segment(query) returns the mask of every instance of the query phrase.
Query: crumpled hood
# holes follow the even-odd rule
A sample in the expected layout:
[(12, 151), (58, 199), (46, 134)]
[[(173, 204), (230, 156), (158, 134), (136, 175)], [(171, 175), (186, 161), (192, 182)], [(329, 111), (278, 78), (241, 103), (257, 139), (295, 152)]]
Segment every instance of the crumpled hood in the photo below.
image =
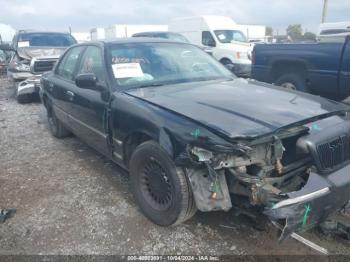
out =
[(283, 90), (270, 85), (260, 83), (255, 81), (240, 79), (236, 79), (232, 81), (217, 81), (199, 82), (128, 90), (126, 93), (197, 121), (204, 125), (213, 129), (230, 138), (241, 137), (254, 137), (263, 135), (274, 131), (282, 127), (316, 116), (336, 111), (349, 109), (348, 106), (319, 97), (297, 92)]
[(18, 48), (17, 52), (20, 57), (30, 60), (33, 58), (44, 57), (57, 58), (61, 55), (62, 55), (66, 48), (45, 48), (39, 47), (41, 48), (31, 47), (26, 47), (24, 48)]

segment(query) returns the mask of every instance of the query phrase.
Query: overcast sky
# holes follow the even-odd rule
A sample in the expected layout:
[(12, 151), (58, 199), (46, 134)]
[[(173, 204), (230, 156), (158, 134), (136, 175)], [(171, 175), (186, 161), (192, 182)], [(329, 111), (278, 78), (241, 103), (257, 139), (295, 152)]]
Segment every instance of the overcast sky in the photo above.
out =
[[(110, 25), (119, 23), (132, 24), (167, 24), (173, 18), (182, 16), (201, 15), (223, 15), (232, 17), (237, 23), (246, 24), (260, 24), (272, 26), (274, 29), (278, 29), (280, 34), (284, 33), (287, 26), (294, 23), (301, 23), (305, 29), (316, 32), (321, 19), (323, 0), (128, 0), (21, 0), (0, 0), (0, 23), (10, 24), (16, 29), (42, 29), (67, 31), (70, 25), (73, 31), (88, 31), (93, 27)], [(332, 22), (350, 20), (350, 0), (329, 0), (327, 21)]]

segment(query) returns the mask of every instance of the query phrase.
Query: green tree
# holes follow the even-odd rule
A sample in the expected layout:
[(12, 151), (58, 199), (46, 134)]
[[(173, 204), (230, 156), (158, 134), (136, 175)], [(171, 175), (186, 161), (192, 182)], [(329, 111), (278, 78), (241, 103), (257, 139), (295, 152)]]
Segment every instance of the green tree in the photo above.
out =
[(266, 28), (266, 32), (265, 35), (268, 36), (273, 36), (273, 28), (271, 26), (267, 26)]
[(286, 31), (287, 31), (287, 35), (291, 37), (292, 40), (302, 39), (302, 29), (301, 24), (292, 24), (294, 25), (289, 25)]
[(305, 32), (305, 34), (303, 36), (304, 39), (307, 40), (311, 40), (315, 41), (316, 39), (316, 34), (315, 34), (311, 32)]

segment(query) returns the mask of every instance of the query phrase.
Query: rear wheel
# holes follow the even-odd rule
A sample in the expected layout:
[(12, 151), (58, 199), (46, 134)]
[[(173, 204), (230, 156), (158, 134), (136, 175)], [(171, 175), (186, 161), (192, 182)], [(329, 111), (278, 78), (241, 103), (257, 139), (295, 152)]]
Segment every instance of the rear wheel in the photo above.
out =
[(197, 210), (194, 201), (193, 196), (189, 182), (183, 170), (176, 167), (174, 163), (163, 149), (155, 141), (147, 141), (138, 146), (132, 155), (130, 162), (130, 175), (131, 187), (136, 200), (145, 216), (155, 223), (162, 226), (167, 226), (181, 223), (193, 216)]
[(52, 107), (48, 106), (47, 109), (47, 114), (49, 127), (51, 134), (57, 138), (63, 138), (69, 136), (71, 133), (65, 128), (61, 122), (56, 116), (54, 111)]
[(276, 80), (275, 84), (279, 86), (283, 87), (290, 90), (296, 90), (304, 92), (310, 93), (310, 91), (306, 83), (305, 79), (301, 76), (297, 74), (293, 73), (289, 73), (281, 76)]

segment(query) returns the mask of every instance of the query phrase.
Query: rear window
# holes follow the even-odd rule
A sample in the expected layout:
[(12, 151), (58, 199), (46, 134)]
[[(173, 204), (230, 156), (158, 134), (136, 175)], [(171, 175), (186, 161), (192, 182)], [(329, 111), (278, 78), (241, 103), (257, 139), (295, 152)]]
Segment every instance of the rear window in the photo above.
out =
[(51, 33), (24, 33), (19, 35), (18, 46), (19, 47), (67, 47), (76, 44), (76, 40), (69, 34)]

